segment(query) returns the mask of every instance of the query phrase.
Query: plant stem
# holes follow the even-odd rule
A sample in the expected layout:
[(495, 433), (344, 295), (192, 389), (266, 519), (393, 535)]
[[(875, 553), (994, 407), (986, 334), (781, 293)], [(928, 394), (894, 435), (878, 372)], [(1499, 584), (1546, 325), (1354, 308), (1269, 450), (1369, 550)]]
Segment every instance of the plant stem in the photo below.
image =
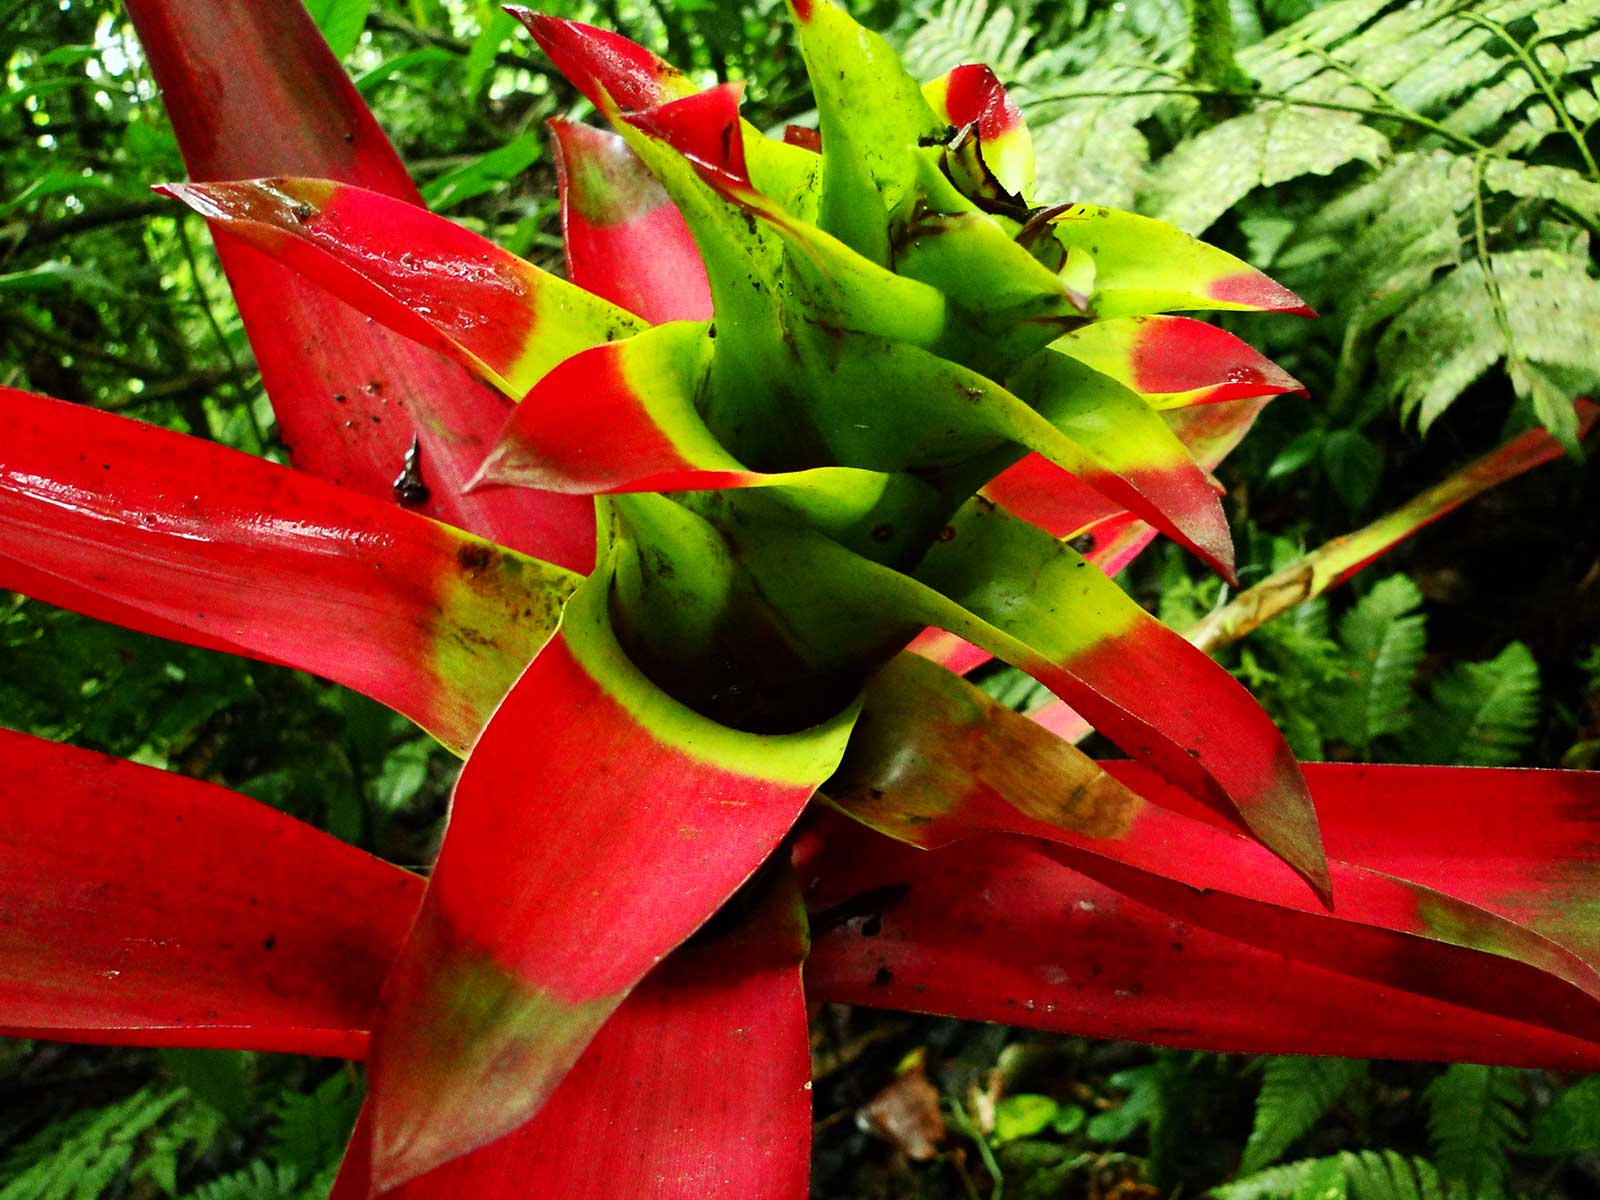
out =
[[(1354, 533), (1335, 538), (1217, 608), (1183, 635), (1193, 644), (1210, 653), (1236, 641), (1280, 615), (1338, 585), (1424, 527), (1485, 492), (1537, 466), (1563, 456), (1564, 450), (1544, 429), (1535, 429), (1484, 455), (1441, 482), (1421, 492), (1405, 504)], [(1600, 410), (1590, 403), (1580, 414), (1580, 437), (1592, 427)]]

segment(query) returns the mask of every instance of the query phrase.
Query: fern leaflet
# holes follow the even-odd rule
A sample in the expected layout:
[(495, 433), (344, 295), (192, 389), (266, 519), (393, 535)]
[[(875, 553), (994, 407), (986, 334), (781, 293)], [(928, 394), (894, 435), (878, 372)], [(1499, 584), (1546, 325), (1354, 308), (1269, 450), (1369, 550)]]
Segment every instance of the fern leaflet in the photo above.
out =
[(1367, 1063), (1357, 1060), (1279, 1056), (1267, 1059), (1255, 1114), (1254, 1125), (1242, 1157), (1240, 1171), (1250, 1174), (1275, 1161), (1319, 1120), (1355, 1083), (1366, 1076)]
[(1328, 690), (1324, 711), (1327, 733), (1365, 753), (1377, 739), (1399, 733), (1411, 723), (1412, 682), (1425, 650), (1425, 617), (1415, 611), (1422, 603), (1421, 593), (1407, 577), (1397, 574), (1379, 582), (1339, 621), (1339, 635), (1350, 661), (1348, 677)]
[(1459, 663), (1433, 681), (1429, 704), (1421, 709), (1406, 748), (1414, 761), (1500, 767), (1516, 762), (1533, 737), (1539, 710), (1539, 671), (1532, 654), (1521, 642), (1513, 642), (1494, 658), (1481, 663)]
[(1434, 1160), (1444, 1178), (1461, 1185), (1478, 1200), (1492, 1200), (1505, 1194), (1509, 1151), (1523, 1139), (1524, 1131), (1519, 1113), (1524, 1096), (1515, 1073), (1505, 1068), (1467, 1064), (1451, 1065), (1429, 1085), (1425, 1095), (1429, 1111), (1429, 1131), (1435, 1154)]

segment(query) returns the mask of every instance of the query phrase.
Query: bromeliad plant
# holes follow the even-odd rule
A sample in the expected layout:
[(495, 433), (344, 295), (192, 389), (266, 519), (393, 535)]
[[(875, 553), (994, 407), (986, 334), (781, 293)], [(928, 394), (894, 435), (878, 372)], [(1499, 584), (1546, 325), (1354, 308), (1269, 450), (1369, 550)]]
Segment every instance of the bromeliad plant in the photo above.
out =
[[(10, 733), (0, 895), (0, 1029), (30, 1036), (340, 1054), (368, 1059), (369, 1097), (335, 1196), (803, 1196), (810, 1116), (804, 992), (840, 1000), (1221, 1049), (1449, 1058), (1590, 1068), (1600, 1064), (1600, 933), (1589, 919), (1600, 787), (1580, 774), (1297, 765), (1271, 722), (1231, 677), (1140, 609), (1107, 578), (1159, 530), (1232, 577), (1231, 546), (1211, 470), (1289, 378), (1228, 334), (1169, 310), (1301, 310), (1298, 299), (1239, 261), (1150, 220), (1086, 205), (1036, 203), (1027, 130), (992, 73), (973, 65), (918, 88), (883, 43), (826, 0), (792, 5), (821, 125), (773, 141), (741, 121), (737, 85), (702, 88), (619, 35), (518, 10), (537, 42), (616, 131), (556, 122), (569, 279), (556, 278), (421, 208), (393, 153), (297, 6), (129, 0), (196, 181), (163, 189), (209, 217), (298, 472), (151, 427), (12, 390), (0, 394), (0, 585), (145, 631), (313, 670), (391, 705), (466, 757), (442, 850), (427, 882), (223, 790)], [(1099, 764), (950, 671), (992, 654), (1031, 672), (1131, 757)]]

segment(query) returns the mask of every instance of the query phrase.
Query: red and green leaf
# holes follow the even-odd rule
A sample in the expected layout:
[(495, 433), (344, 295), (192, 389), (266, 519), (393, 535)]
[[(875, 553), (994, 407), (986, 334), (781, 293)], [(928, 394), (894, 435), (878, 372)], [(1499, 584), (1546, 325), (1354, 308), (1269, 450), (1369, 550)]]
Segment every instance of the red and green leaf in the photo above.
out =
[[(705, 381), (714, 344), (704, 323), (678, 322), (578, 354), (555, 367), (519, 405), (475, 482), (518, 485), (591, 494), (630, 491), (672, 491), (750, 486), (763, 478), (740, 465), (720, 444), (700, 416), (695, 403)], [(597, 428), (607, 431), (604, 438), (595, 437)]]
[[(429, 494), (419, 498), (421, 511), (504, 544), (584, 572), (592, 566), (594, 529), (590, 505), (580, 498), (509, 492), (462, 496), (462, 486), (487, 452), (508, 411), (504, 401), (434, 354), (372, 325), (337, 298), (222, 231), (216, 242), (282, 431), (297, 467), (368, 496), (387, 497), (413, 438), (419, 441)], [(320, 175), (416, 204), (419, 198), (397, 157), (303, 8), (296, 4), (237, 4), (223, 11), (207, 0), (130, 0), (128, 7), (167, 105), (192, 177), (201, 180)]]
[(1193, 551), (1228, 580), (1234, 582), (1234, 556), (1231, 535), (1208, 470), (1194, 459), (1185, 444), (1137, 394), (1116, 381), (1054, 351), (1047, 349), (1028, 361), (1009, 381), (1010, 385), (1053, 426), (1086, 451), (1091, 464), (1077, 467), (1058, 456), (1046, 455), (1053, 463)]
[(1314, 316), (1299, 297), (1244, 262), (1161, 221), (1094, 205), (1070, 204), (1050, 213), (1055, 238), (1069, 251), (1067, 270), (1071, 278), (1073, 253), (1085, 255), (1092, 266), (1089, 275), (1093, 311), (1101, 318), (1127, 317), (1177, 310), (1236, 310), (1281, 312)]
[(1240, 339), (1209, 323), (1179, 316), (1146, 316), (1094, 321), (1075, 329), (1053, 343), (1053, 348), (1138, 393), (1154, 408), (1167, 409), (1306, 390), (1298, 381)]
[(957, 128), (976, 124), (983, 159), (1002, 186), (1025, 200), (1032, 194), (1035, 180), (1035, 159), (1031, 137), (1020, 111), (989, 66), (968, 63), (922, 86), (922, 94), (939, 119)]
[(374, 1180), (389, 1189), (508, 1133), (536, 1113), (607, 1019), (649, 970), (721, 906), (773, 850), (842, 753), (855, 713), (803, 733), (773, 737), (739, 733), (698, 716), (653, 688), (627, 659), (611, 634), (607, 612), (608, 578), (601, 574), (569, 601), (561, 629), (512, 689), (473, 750), (456, 790), (447, 835), (418, 921), (386, 987), (370, 1063)]
[(217, 225), (321, 285), (358, 310), (406, 336), (459, 362), (516, 401), (559, 363), (582, 350), (632, 334), (645, 327), (637, 317), (509, 253), (451, 221), (381, 194), (324, 180), (281, 178), (231, 183), (161, 185), (160, 189), (189, 205)]
[(805, 968), (808, 996), (820, 1000), (1035, 1027), (1073, 1034), (1221, 1051), (1488, 1062), (1579, 1070), (1600, 1070), (1600, 1041), (1456, 1004), (1258, 948), (1152, 908), (1057, 863), (1022, 838), (981, 837), (932, 852), (896, 845), (841, 819), (801, 872), (813, 918), (813, 946)]
[[(1575, 946), (1548, 935), (1522, 914), (1497, 911), (1485, 889), (1517, 887), (1521, 872), (1473, 840), (1478, 862), (1458, 861), (1467, 844), (1457, 840), (1449, 867), (1425, 872), (1422, 879), (1399, 878), (1364, 854), (1357, 865), (1331, 858), (1334, 901), (1325, 912), (1263, 851), (1148, 772), (1125, 763), (1099, 764), (935, 666), (907, 656), (884, 670), (867, 691), (866, 720), (828, 794), (844, 810), (877, 830), (929, 849), (986, 833), (1029, 837), (1052, 844), (1045, 852), (1071, 867), (1175, 917), (1292, 957), (1523, 1020), (1576, 1023), (1591, 1036), (1600, 1031), (1600, 977), (1589, 958), (1600, 945)], [(1388, 788), (1389, 803), (1431, 781), (1454, 798), (1460, 793), (1448, 770), (1429, 775), (1419, 770)], [(1539, 973), (1543, 980), (1507, 1002), (1499, 987), (1510, 962)], [(1565, 868), (1588, 881), (1600, 874), (1600, 850), (1563, 854)], [(1498, 963), (1478, 956), (1474, 968), (1442, 972), (1437, 964), (1458, 959), (1458, 949), (1495, 955)], [(1309, 769), (1337, 804), (1351, 780)], [(1541, 899), (1562, 909), (1573, 887), (1543, 887)], [(1417, 824), (1398, 845), (1434, 849)], [(1461, 865), (1480, 876), (1463, 890), (1451, 882)], [(1538, 781), (1546, 792), (1560, 792), (1564, 780), (1557, 773)], [(1372, 808), (1352, 823), (1357, 831), (1383, 810)], [(1573, 989), (1587, 995), (1589, 1010), (1574, 1009)], [(1371, 841), (1394, 846), (1385, 830), (1367, 837)], [(1426, 856), (1413, 849), (1401, 867)]]
[[(450, 1162), (389, 1194), (396, 1200), (470, 1196), (477, 1200), (517, 1200), (530, 1195), (586, 1200), (648, 1195), (660, 1200), (745, 1200), (753, 1196), (800, 1200), (806, 1195), (811, 1116), (806, 1012), (799, 971), (806, 944), (805, 918), (785, 873), (748, 919), (732, 930), (680, 948), (645, 978), (604, 1025), (536, 1117), (506, 1137)], [(362, 1120), (333, 1197), (367, 1197), (370, 1187), (370, 1124)]]
[(549, 124), (553, 132), (568, 280), (654, 324), (678, 320), (708, 320), (713, 312), (705, 270), (686, 224), (666, 192), (618, 134), (555, 118)]
[(0, 729), (0, 759), (7, 765), (0, 791), (0, 1034), (137, 1045), (240, 1048), (359, 1058), (381, 986), (421, 895), (421, 880), (252, 800), (216, 786)]
[[(822, 637), (848, 619), (851, 636), (863, 638), (875, 623), (914, 622), (946, 629), (1027, 671), (1080, 711), (1106, 736), (1245, 828), (1325, 895), (1329, 886), (1314, 811), (1297, 763), (1270, 719), (1228, 672), (1149, 615), (1081, 556), (1049, 535), (981, 504), (965, 507), (920, 565), (916, 580), (859, 558), (820, 538), (772, 530), (740, 547), (741, 557), (766, 593), (787, 598), (786, 617), (801, 636)], [(829, 578), (830, 595), (814, 595), (810, 580)]]
[(0, 388), (0, 585), (146, 632), (307, 669), (361, 691), (413, 719), (459, 753), (470, 746), (495, 706), (552, 632), (578, 577), (442, 524), (259, 459), (140, 422), (13, 390)]

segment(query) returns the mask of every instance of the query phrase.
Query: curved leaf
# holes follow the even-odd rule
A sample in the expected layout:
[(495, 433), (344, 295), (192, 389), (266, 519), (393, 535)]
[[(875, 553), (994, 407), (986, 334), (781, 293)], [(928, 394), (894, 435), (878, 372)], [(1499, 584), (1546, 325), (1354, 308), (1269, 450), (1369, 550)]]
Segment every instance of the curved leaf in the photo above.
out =
[(417, 924), (386, 985), (370, 1066), (374, 1181), (390, 1189), (509, 1132), (537, 1112), (605, 1021), (646, 973), (717, 910), (775, 848), (821, 780), (835, 768), (854, 719), (854, 709), (808, 732), (781, 736), (746, 735), (714, 724), (661, 694), (631, 665), (609, 629), (609, 573), (596, 575), (568, 604), (561, 629), (519, 680), (479, 739), (456, 788), (447, 834)]
[(143, 1045), (238, 1048), (353, 1057), (362, 1054), (379, 989), (421, 895), (421, 880), (259, 803), (212, 785), (0, 729), (0, 758), (7, 768), (0, 789), (0, 1031), (7, 1036)]
[(1052, 211), (1050, 218), (1056, 238), (1070, 251), (1086, 252), (1093, 264), (1092, 310), (1101, 318), (1125, 317), (1175, 310), (1238, 310), (1285, 312), (1297, 315), (1314, 315), (1299, 297), (1239, 259), (1157, 220), (1095, 205), (1073, 204)]
[[(741, 558), (769, 594), (787, 598), (786, 616), (803, 637), (865, 637), (874, 624), (912, 621), (946, 629), (1020, 667), (1078, 709), (1100, 732), (1245, 828), (1289, 863), (1324, 897), (1329, 885), (1314, 811), (1298, 766), (1282, 736), (1246, 691), (1215, 662), (1154, 619), (1081, 556), (1045, 533), (980, 503), (962, 509), (911, 579), (804, 533), (764, 529), (740, 546)], [(809, 580), (829, 578), (830, 594), (818, 595)]]
[(681, 320), (708, 320), (712, 314), (709, 283), (685, 221), (660, 185), (618, 134), (555, 118), (548, 123), (555, 136), (555, 157), (561, 198), (563, 239), (569, 281), (653, 323)]
[(806, 863), (801, 876), (813, 914), (814, 943), (806, 965), (806, 987), (812, 999), (909, 1010), (1094, 1036), (1210, 1050), (1479, 1061), (1585, 1070), (1600, 1069), (1600, 1043), (1297, 961), (1161, 913), (1060, 865), (1020, 839), (986, 837), (932, 852), (885, 844), (876, 834), (840, 823)]
[(639, 318), (509, 253), (451, 221), (381, 194), (324, 180), (277, 178), (242, 182), (162, 185), (158, 188), (395, 331), (459, 361), (515, 401), (558, 364), (577, 352), (644, 329)]
[(1093, 321), (1057, 339), (1052, 348), (1137, 392), (1156, 409), (1169, 409), (1292, 392), (1306, 393), (1304, 386), (1242, 340), (1206, 322), (1179, 316), (1142, 316)]
[(0, 585), (139, 630), (307, 669), (360, 691), (410, 717), (458, 753), (464, 752), (525, 664), (548, 638), (578, 577), (442, 524), (236, 451), (106, 413), (6, 388), (0, 393)]
[(976, 123), (983, 158), (1002, 186), (1025, 200), (1032, 194), (1035, 180), (1035, 160), (1033, 144), (1021, 112), (988, 65), (972, 64), (959, 66), (922, 87), (923, 96), (940, 119), (957, 128)]
[[(461, 496), (461, 486), (486, 453), (508, 410), (504, 401), (432, 352), (378, 329), (335, 297), (221, 231), (216, 243), (286, 442), (297, 467), (372, 497), (387, 497), (412, 439), (419, 440), (429, 489), (421, 511), (506, 545), (585, 572), (593, 565), (594, 524), (588, 501), (531, 492)], [(418, 204), (417, 192), (391, 147), (303, 9), (297, 4), (247, 3), (220, 8), (208, 0), (132, 0), (128, 5), (193, 179), (207, 180), (278, 176), (323, 176)]]
[[(883, 671), (868, 690), (866, 723), (827, 793), (845, 811), (882, 832), (927, 848), (986, 833), (1014, 834), (1051, 842), (1060, 861), (1175, 916), (1289, 956), (1517, 1018), (1550, 1023), (1550, 1028), (1600, 1029), (1600, 975), (1579, 949), (1459, 893), (1330, 859), (1335, 901), (1323, 913), (1260, 848), (1219, 825), (1212, 815), (1161, 792), (1169, 787), (1127, 763), (1098, 765), (933, 665), (907, 656)], [(1501, 976), (1525, 965), (1540, 972), (1520, 995), (1510, 996)], [(1450, 972), (1438, 963), (1461, 960), (1456, 947), (1500, 956), (1494, 967), (1464, 959)], [(970, 749), (998, 742), (1006, 747), (990, 761)], [(1571, 989), (1589, 993), (1589, 1012)]]
[[(509, 1136), (459, 1158), (388, 1194), (398, 1200), (470, 1196), (477, 1200), (518, 1200), (529, 1195), (588, 1200), (647, 1195), (658, 1200), (802, 1200), (806, 1193), (811, 1113), (806, 1014), (799, 969), (805, 946), (804, 913), (794, 905), (793, 883), (784, 876), (753, 918), (732, 931), (678, 949), (654, 970), (611, 1016), (536, 1117)], [(362, 1120), (332, 1198), (367, 1197), (370, 1186), (370, 1124)]]

